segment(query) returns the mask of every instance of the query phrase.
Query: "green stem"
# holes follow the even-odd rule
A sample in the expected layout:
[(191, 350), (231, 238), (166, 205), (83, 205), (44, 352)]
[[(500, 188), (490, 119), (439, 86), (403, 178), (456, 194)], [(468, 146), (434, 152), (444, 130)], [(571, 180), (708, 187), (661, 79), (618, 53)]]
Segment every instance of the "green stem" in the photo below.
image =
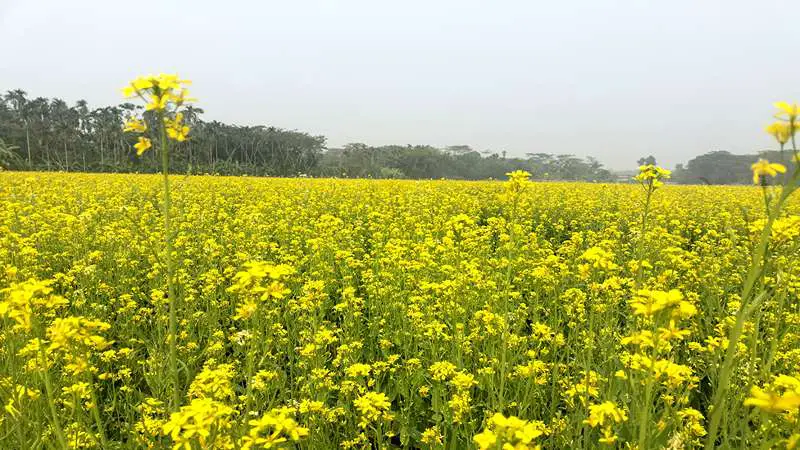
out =
[(169, 159), (168, 144), (164, 122), (164, 112), (159, 114), (161, 132), (161, 151), (164, 197), (164, 236), (166, 251), (165, 260), (167, 268), (167, 275), (169, 310), (169, 367), (172, 378), (173, 389), (172, 410), (176, 411), (180, 404), (181, 395), (177, 362), (177, 323), (176, 300), (173, 280), (174, 276), (174, 267), (172, 258), (173, 246), (171, 232), (171, 197), (169, 175)]
[(513, 203), (511, 217), (509, 223), (510, 227), (509, 232), (511, 245), (507, 254), (508, 264), (503, 294), (503, 320), (507, 322), (503, 330), (502, 339), (502, 348), (500, 366), (499, 409), (502, 413), (504, 410), (505, 396), (506, 368), (506, 355), (508, 350), (507, 335), (510, 325), (508, 322), (508, 293), (510, 288), (512, 277), (512, 259), (515, 256), (513, 251), (516, 247), (516, 234), (515, 229), (517, 210), (517, 206), (519, 198), (519, 192), (516, 191)]
[(93, 381), (90, 378), (89, 382), (90, 386), (90, 393), (92, 402), (94, 407), (92, 409), (92, 414), (96, 424), (100, 438), (101, 446), (104, 449), (108, 447), (107, 440), (105, 432), (105, 428), (102, 422), (99, 412), (99, 405), (95, 390)]
[(798, 170), (783, 189), (782, 193), (775, 205), (774, 211), (768, 211), (767, 221), (761, 233), (758, 244), (754, 252), (751, 263), (741, 296), (741, 304), (736, 316), (736, 322), (729, 336), (728, 343), (725, 354), (712, 404), (712, 414), (704, 447), (708, 450), (714, 448), (721, 418), (726, 402), (726, 396), (729, 389), (731, 375), (736, 354), (736, 350), (743, 331), (744, 325), (753, 309), (748, 303), (753, 294), (756, 283), (762, 274), (773, 223), (778, 216), (784, 203), (794, 190), (796, 185)]
[(645, 387), (645, 393), (643, 407), (641, 412), (639, 425), (638, 448), (643, 449), (649, 448), (647, 444), (648, 433), (648, 426), (650, 419), (650, 413), (652, 408), (653, 380), (654, 375), (653, 370), (653, 366), (658, 356), (658, 346), (660, 345), (658, 333), (658, 328), (654, 319), (652, 330), (652, 334), (654, 338), (652, 355), (650, 358), (651, 363)]
[(59, 419), (55, 404), (52, 385), (49, 374), (49, 370), (44, 352), (44, 351), (40, 346), (39, 353), (40, 364), (42, 365), (42, 372), (41, 372), (45, 386), (48, 403), (51, 414), (56, 436), (63, 449), (69, 448)]
[(635, 276), (636, 286), (640, 287), (643, 270), (642, 250), (647, 230), (648, 221), (652, 195), (654, 191), (652, 187), (652, 180), (651, 185), (647, 186), (646, 199), (641, 224), (641, 229), (634, 252), (637, 263), (636, 273)]

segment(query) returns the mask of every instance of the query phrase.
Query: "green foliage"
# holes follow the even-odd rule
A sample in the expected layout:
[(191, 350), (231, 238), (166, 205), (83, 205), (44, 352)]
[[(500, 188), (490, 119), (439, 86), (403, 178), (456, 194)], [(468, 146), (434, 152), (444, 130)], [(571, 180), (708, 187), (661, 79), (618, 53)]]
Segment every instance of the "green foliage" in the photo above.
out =
[[(29, 168), (35, 170), (89, 171), (98, 172), (158, 172), (160, 164), (155, 152), (138, 159), (133, 148), (137, 137), (123, 134), (123, 122), (141, 110), (140, 106), (128, 103), (91, 110), (83, 99), (71, 107), (61, 99), (29, 98), (24, 90), (14, 90), (0, 98), (0, 137), (14, 147), (13, 152)], [(263, 126), (238, 126), (200, 120), (202, 109), (189, 106), (184, 113), (186, 123), (192, 128), (191, 139), (178, 145), (171, 151), (175, 172), (268, 175), (293, 175), (310, 172), (316, 165), (325, 144), (325, 138), (302, 132)], [(152, 123), (153, 117), (147, 112), (144, 119)]]
[(21, 167), (22, 163), (21, 159), (17, 153), (19, 149), (17, 146), (10, 145), (5, 143), (1, 137), (0, 140), (0, 170), (5, 169), (16, 169)]
[(651, 155), (646, 156), (648, 157), (643, 157), (637, 160), (637, 164), (640, 166), (647, 165), (657, 165), (657, 162), (655, 157)]
[(788, 152), (783, 155), (777, 151), (763, 151), (758, 154), (736, 155), (726, 151), (714, 151), (696, 157), (689, 161), (686, 166), (679, 164), (674, 171), (673, 181), (683, 184), (752, 184), (752, 176), (751, 164), (755, 162), (761, 157), (775, 162), (788, 161), (789, 157)]
[[(465, 145), (455, 145), (443, 149), (422, 145), (372, 147), (361, 143), (354, 143), (325, 151), (326, 137), (266, 126), (239, 126), (201, 119), (202, 109), (190, 106), (185, 112), (185, 122), (191, 129), (190, 139), (177, 145), (171, 150), (172, 170), (179, 173), (210, 173), (224, 175), (294, 176), (303, 175), (338, 177), (437, 179), (504, 179), (507, 172), (525, 170), (532, 172), (536, 178), (567, 180), (608, 181), (613, 177), (595, 158), (584, 160), (571, 155), (530, 154), (528, 158), (507, 158), (504, 153), (478, 152)], [(71, 107), (61, 99), (29, 98), (25, 91), (14, 89), (0, 99), (0, 136), (12, 146), (5, 152), (4, 167), (20, 169), (107, 172), (158, 172), (160, 165), (155, 151), (138, 159), (133, 148), (137, 138), (122, 132), (124, 121), (140, 112), (141, 107), (130, 103), (93, 109), (82, 100)], [(154, 118), (146, 111), (143, 118), (152, 126)]]
[(505, 179), (508, 172), (523, 170), (533, 173), (536, 179), (598, 181), (610, 181), (613, 175), (595, 159), (590, 157), (584, 160), (573, 155), (553, 155), (544, 153), (528, 154), (526, 158), (507, 158), (493, 152), (485, 156), (467, 146), (451, 146), (443, 150), (430, 146), (402, 146), (396, 145), (372, 147), (362, 143), (352, 143), (338, 149), (329, 149), (321, 159), (316, 174), (323, 176), (358, 178), (389, 178), (438, 179), (442, 178), (475, 180), (484, 179)]
[[(540, 180), (613, 181), (616, 177), (594, 158), (580, 158), (570, 154), (527, 153), (525, 158), (506, 157), (505, 152), (477, 151), (466, 145), (453, 145), (441, 149), (426, 145), (391, 145), (374, 147), (361, 143), (352, 143), (339, 148), (325, 149), (326, 138), (300, 131), (264, 126), (239, 126), (201, 119), (202, 109), (190, 106), (185, 113), (187, 123), (192, 129), (189, 140), (175, 146), (172, 152), (172, 166), (176, 173), (208, 173), (224, 175), (293, 176), (303, 175), (356, 178), (465, 179), (505, 179), (505, 173), (524, 169)], [(60, 99), (30, 98), (24, 90), (13, 90), (0, 97), (0, 137), (5, 143), (0, 149), (0, 165), (7, 169), (51, 170), (97, 172), (159, 172), (159, 161), (155, 151), (138, 159), (133, 148), (137, 138), (122, 132), (124, 120), (140, 112), (141, 107), (130, 103), (91, 109), (83, 99), (72, 106)], [(694, 158), (685, 165), (679, 164), (674, 171), (673, 182), (684, 184), (750, 184), (752, 176), (749, 166), (760, 157), (779, 162), (789, 157), (776, 151), (737, 156), (726, 151), (714, 151)], [(655, 163), (655, 157), (651, 155), (638, 159), (640, 165)], [(145, 120), (154, 120), (145, 112)]]

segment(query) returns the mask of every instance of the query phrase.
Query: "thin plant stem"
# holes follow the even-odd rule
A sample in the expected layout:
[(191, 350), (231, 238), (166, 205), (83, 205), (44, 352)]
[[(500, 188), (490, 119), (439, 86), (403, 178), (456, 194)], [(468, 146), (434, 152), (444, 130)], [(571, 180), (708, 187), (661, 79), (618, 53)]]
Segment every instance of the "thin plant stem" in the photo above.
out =
[(643, 245), (646, 235), (651, 202), (654, 190), (651, 179), (650, 184), (646, 188), (646, 199), (642, 217), (640, 234), (636, 243), (636, 247), (634, 253), (637, 263), (635, 280), (638, 287), (641, 283), (642, 271), (643, 267), (642, 254)]
[(173, 392), (171, 408), (174, 412), (180, 406), (180, 387), (177, 360), (177, 322), (176, 301), (174, 285), (174, 265), (172, 256), (173, 248), (171, 229), (171, 196), (169, 174), (169, 154), (168, 143), (164, 121), (165, 116), (162, 111), (159, 116), (161, 136), (161, 153), (164, 195), (164, 236), (166, 252), (165, 261), (167, 268), (168, 301), (169, 305), (169, 368), (172, 379), (172, 388)]
[(93, 381), (90, 378), (89, 382), (91, 399), (94, 406), (92, 409), (92, 414), (96, 425), (98, 429), (98, 433), (100, 437), (101, 448), (107, 448), (107, 440), (105, 432), (105, 428), (101, 419), (99, 412), (99, 405), (97, 396), (95, 390)]
[[(506, 273), (505, 286), (503, 293), (503, 319), (508, 322), (508, 295), (512, 280), (513, 272), (512, 261), (515, 256), (513, 251), (516, 247), (516, 225), (517, 207), (520, 195), (520, 191), (515, 191), (514, 196), (511, 217), (509, 225), (510, 242), (513, 244), (509, 248), (507, 256), (508, 260), (508, 265)], [(506, 361), (508, 349), (508, 335), (510, 323), (506, 323), (502, 336), (502, 348), (500, 366), (499, 407), (502, 411), (505, 406), (505, 386), (507, 374)]]
[(45, 387), (48, 403), (52, 418), (53, 426), (56, 436), (63, 449), (69, 448), (58, 415), (56, 408), (52, 385), (49, 374), (49, 371), (43, 349), (39, 348), (39, 355), (40, 363), (42, 366), (42, 372), (41, 372)]
[(760, 235), (759, 241), (753, 255), (741, 296), (741, 305), (737, 313), (735, 324), (729, 335), (728, 343), (711, 407), (711, 418), (705, 443), (705, 449), (710, 450), (715, 446), (721, 418), (726, 402), (726, 396), (729, 389), (738, 343), (741, 338), (745, 324), (758, 302), (748, 303), (753, 296), (756, 283), (762, 274), (764, 266), (773, 223), (780, 213), (782, 206), (796, 188), (797, 175), (800, 171), (796, 171), (788, 184), (784, 186), (780, 196), (775, 204), (774, 210), (767, 210), (767, 221)]
[(650, 372), (647, 377), (645, 389), (643, 408), (639, 420), (639, 434), (638, 439), (639, 445), (638, 449), (645, 449), (649, 448), (647, 444), (648, 437), (648, 427), (650, 420), (650, 413), (652, 408), (653, 380), (653, 364), (657, 358), (657, 354), (659, 343), (659, 335), (657, 331), (658, 327), (654, 319), (653, 324), (652, 334), (654, 338), (652, 356), (650, 359)]

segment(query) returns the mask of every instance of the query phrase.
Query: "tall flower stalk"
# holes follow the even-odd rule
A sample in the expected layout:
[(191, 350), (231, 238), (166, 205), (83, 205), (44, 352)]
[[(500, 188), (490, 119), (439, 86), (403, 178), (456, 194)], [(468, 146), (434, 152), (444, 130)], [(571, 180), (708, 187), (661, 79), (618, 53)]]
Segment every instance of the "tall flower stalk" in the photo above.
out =
[[(169, 141), (186, 141), (190, 128), (183, 123), (182, 109), (193, 100), (188, 97), (188, 91), (186, 87), (191, 81), (180, 79), (177, 75), (167, 74), (160, 74), (156, 76), (150, 75), (137, 78), (122, 90), (127, 98), (137, 97), (144, 101), (146, 111), (152, 111), (151, 119), (155, 119), (154, 125), (159, 133), (164, 195), (163, 212), (165, 257), (169, 313), (168, 343), (169, 349), (169, 368), (172, 380), (172, 411), (177, 410), (180, 404), (181, 392), (177, 361), (177, 300), (175, 290), (172, 231), (171, 226), (171, 195), (169, 175)], [(140, 156), (152, 147), (152, 141), (147, 135), (150, 127), (147, 120), (133, 117), (125, 124), (124, 131), (142, 133), (134, 147)]]
[[(507, 257), (507, 267), (504, 286), (503, 299), (503, 319), (507, 321), (509, 312), (508, 303), (508, 298), (512, 283), (513, 273), (513, 263), (518, 242), (516, 230), (518, 222), (517, 213), (519, 201), (522, 194), (525, 189), (530, 183), (531, 173), (521, 170), (516, 170), (505, 174), (509, 178), (503, 198), (510, 201), (512, 205), (509, 223), (509, 243)], [(498, 408), (505, 408), (505, 395), (507, 372), (507, 366), (506, 362), (508, 350), (508, 341), (507, 336), (509, 324), (503, 327), (502, 346), (500, 357), (500, 365), (499, 369), (500, 375), (498, 395)]]
[(652, 164), (639, 166), (639, 173), (634, 178), (641, 186), (645, 191), (645, 202), (641, 222), (641, 230), (635, 248), (634, 255), (638, 263), (636, 277), (637, 284), (641, 281), (642, 257), (641, 252), (644, 239), (647, 232), (651, 201), (653, 193), (664, 184), (662, 180), (668, 180), (671, 176), (671, 171), (662, 168)]
[[(653, 164), (639, 166), (639, 173), (634, 178), (642, 187), (645, 191), (645, 202), (641, 222), (641, 228), (634, 252), (637, 264), (636, 269), (636, 285), (641, 284), (643, 272), (642, 250), (648, 227), (648, 221), (653, 193), (663, 185), (663, 180), (671, 178), (671, 171), (664, 169)], [(652, 406), (652, 400), (653, 382), (652, 377), (648, 377), (645, 386), (641, 413), (639, 415), (639, 448), (647, 448), (648, 428)], [(657, 347), (654, 345), (652, 356), (656, 356)]]
[[(751, 262), (742, 288), (741, 305), (736, 315), (735, 323), (728, 336), (728, 343), (720, 370), (712, 402), (711, 416), (705, 444), (706, 449), (715, 448), (721, 418), (726, 407), (727, 397), (736, 357), (736, 349), (743, 332), (745, 324), (766, 296), (765, 289), (759, 286), (758, 281), (763, 278), (767, 266), (769, 245), (773, 223), (779, 217), (788, 199), (797, 188), (800, 167), (795, 167), (794, 174), (785, 177), (782, 185), (777, 193), (768, 185), (768, 178), (775, 177), (780, 173), (786, 173), (786, 167), (781, 164), (769, 162), (763, 158), (752, 165), (754, 184), (761, 186), (764, 198), (766, 221), (753, 252)], [(780, 110), (775, 116), (781, 121), (767, 127), (766, 131), (774, 136), (780, 145), (782, 154), (786, 142), (791, 141), (795, 166), (800, 165), (794, 135), (797, 129), (797, 120), (800, 115), (800, 105), (779, 102), (774, 105)]]

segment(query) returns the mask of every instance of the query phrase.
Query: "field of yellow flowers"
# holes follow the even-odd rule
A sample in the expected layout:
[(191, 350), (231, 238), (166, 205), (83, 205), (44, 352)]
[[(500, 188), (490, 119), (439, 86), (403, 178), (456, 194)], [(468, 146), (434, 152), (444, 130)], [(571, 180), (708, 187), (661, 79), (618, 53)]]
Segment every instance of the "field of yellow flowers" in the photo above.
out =
[[(159, 176), (1, 173), (0, 181), (0, 447), (10, 449), (49, 448), (368, 448), (485, 449), (640, 448), (792, 448), (800, 436), (800, 327), (799, 203), (790, 201), (775, 223), (744, 315), (741, 297), (765, 221), (763, 191), (757, 187), (684, 187), (530, 182), (520, 173), (503, 182), (271, 179), (172, 176), (171, 207), (175, 298), (177, 387), (170, 373), (169, 314), (162, 215), (163, 192)], [(730, 378), (713, 443), (705, 443), (720, 378)], [(743, 323), (734, 347), (727, 344), (738, 322)], [(734, 354), (729, 373), (724, 370), (727, 350)]]

